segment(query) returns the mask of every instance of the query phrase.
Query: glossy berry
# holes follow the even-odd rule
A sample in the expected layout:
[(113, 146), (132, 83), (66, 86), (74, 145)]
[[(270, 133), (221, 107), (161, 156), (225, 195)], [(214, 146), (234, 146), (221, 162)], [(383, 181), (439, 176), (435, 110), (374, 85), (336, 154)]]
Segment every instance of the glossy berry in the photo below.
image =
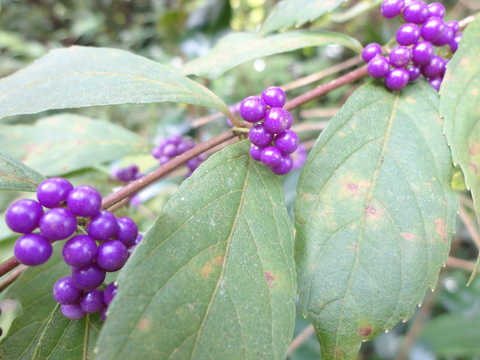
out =
[(413, 65), (407, 68), (407, 69), (409, 76), (409, 82), (412, 82), (419, 78), (420, 74), (421, 76), (420, 68), (417, 66)]
[(262, 163), (269, 167), (277, 165), (280, 161), (282, 157), (282, 152), (281, 154), (280, 150), (275, 147), (269, 146), (262, 150), (260, 158)]
[(404, 67), (408, 64), (411, 58), (411, 51), (408, 47), (402, 46), (398, 46), (393, 49), (389, 55), (389, 61), (392, 66), (397, 68)]
[(76, 235), (70, 239), (66, 242), (63, 248), (62, 253), (65, 263), (71, 266), (80, 267), (86, 265), (90, 263), (96, 258), (97, 252), (97, 245), (93, 238), (89, 237), (91, 236), (80, 234), (82, 235)]
[(79, 303), (75, 303), (75, 304), (66, 305), (62, 305), (60, 308), (64, 316), (70, 319), (75, 320), (79, 319), (85, 316), (86, 315), (84, 311), (81, 308)]
[(261, 97), (267, 106), (274, 107), (283, 107), (286, 101), (286, 95), (284, 91), (280, 88), (275, 86), (273, 86), (266, 89), (262, 92)]
[(403, 11), (403, 16), (404, 20), (408, 23), (421, 24), (428, 18), (429, 14), (428, 6), (425, 2), (421, 1), (412, 1), (410, 4), (406, 5)]
[(366, 46), (362, 52), (362, 59), (367, 63), (376, 56), (382, 54), (382, 48), (379, 44), (375, 43), (371, 43)]
[(154, 147), (151, 152), (151, 154), (154, 158), (159, 159), (163, 154), (163, 150), (159, 147)]
[(442, 82), (442, 78), (434, 78), (429, 80), (429, 83), (432, 87), (433, 88), (438, 91), (440, 90), (440, 87)]
[(105, 306), (103, 298), (103, 291), (98, 289), (93, 289), (86, 292), (81, 298), (79, 303), (82, 310), (86, 313), (93, 313), (101, 311)]
[(455, 35), (458, 31), (459, 31), (460, 27), (459, 23), (456, 21), (450, 21), (446, 23), (445, 24), (445, 25), (451, 28), (452, 28), (452, 29)]
[(58, 240), (62, 240), (67, 238), (71, 236), (76, 230), (77, 226), (77, 220), (74, 214), (69, 209), (63, 208), (53, 208), (48, 211), (41, 217), (39, 222), (39, 226), (41, 233), (46, 239), (54, 241)]
[(293, 165), (293, 161), (290, 155), (284, 155), (280, 160), (278, 164), (272, 167), (271, 168), (272, 172), (273, 172), (278, 175), (284, 175), (286, 174), (292, 169)]
[(252, 144), (250, 148), (250, 154), (253, 159), (257, 161), (260, 161), (260, 156), (263, 149), (262, 147), (258, 147), (258, 146)]
[(71, 277), (74, 284), (77, 288), (84, 290), (89, 290), (94, 289), (98, 287), (102, 284), (105, 279), (106, 275), (106, 271), (102, 269), (95, 263), (91, 263), (82, 267), (76, 267), (72, 269), (72, 273)]
[(118, 224), (117, 219), (114, 214), (106, 210), (102, 210), (93, 217), (87, 228), (87, 232), (93, 239), (102, 241), (107, 240), (113, 237), (117, 234), (118, 228)]
[(432, 44), (430, 42), (426, 41), (421, 41), (417, 43), (412, 47), (412, 60), (415, 65), (419, 66), (429, 64), (434, 54), (434, 48)]
[(450, 41), (449, 45), (452, 52), (455, 53), (458, 49), (459, 44), (462, 38), (462, 34), (455, 34), (451, 41)]
[(86, 185), (82, 185), (74, 188), (75, 189), (71, 190), (67, 198), (67, 205), (69, 208), (75, 215), (85, 217), (90, 217), (96, 215), (100, 210), (102, 198), (99, 192), (94, 188), (90, 186)]
[(379, 79), (385, 77), (389, 71), (390, 67), (390, 63), (389, 62), (385, 57), (381, 56), (377, 56), (370, 60), (367, 66), (367, 70), (369, 75), (374, 78)]
[(409, 80), (409, 75), (408, 71), (402, 68), (395, 68), (388, 73), (385, 79), (385, 84), (387, 88), (391, 90), (396, 91), (400, 90), (405, 87)]
[(393, 18), (400, 14), (405, 4), (405, 0), (386, 0), (382, 3), (381, 8), (381, 13), (383, 17), (388, 18), (388, 19)]
[(438, 55), (434, 55), (430, 63), (426, 65), (421, 67), (421, 74), (427, 78), (431, 79), (439, 77), (443, 70), (444, 70), (445, 64), (444, 60), (439, 56)]
[(250, 140), (253, 144), (263, 148), (264, 147), (268, 146), (273, 140), (274, 135), (268, 132), (267, 131), (264, 124), (262, 123), (257, 123), (250, 128), (249, 134), (249, 138)]
[(104, 291), (104, 301), (106, 305), (109, 305), (115, 296), (118, 291), (118, 289), (114, 282), (110, 282), (106, 287)]
[(443, 35), (432, 43), (433, 45), (438, 46), (443, 46), (449, 44), (452, 39), (454, 35), (454, 30), (450, 27), (446, 26)]
[(116, 271), (122, 268), (128, 258), (128, 252), (127, 248), (124, 243), (118, 240), (111, 240), (103, 243), (98, 247), (97, 258), (97, 263), (99, 267), (107, 271), (111, 272)]
[(49, 208), (53, 208), (59, 206), (61, 202), (65, 201), (70, 191), (73, 189), (73, 185), (67, 180), (63, 178), (58, 177), (54, 177), (46, 180), (41, 183), (38, 187), (36, 192), (39, 203), (43, 206)]
[(272, 134), (279, 134), (283, 132), (291, 126), (292, 122), (292, 117), (288, 111), (278, 107), (273, 107), (266, 112), (264, 124), (266, 131)]
[(135, 222), (130, 218), (127, 217), (117, 218), (118, 228), (116, 238), (121, 241), (127, 246), (132, 245), (135, 241), (138, 235), (138, 228)]
[(266, 105), (264, 101), (260, 98), (255, 96), (249, 96), (242, 101), (239, 110), (240, 114), (244, 120), (248, 122), (255, 123), (262, 120), (265, 116), (266, 110)]
[(286, 130), (286, 131), (276, 136), (274, 142), (276, 148), (284, 155), (290, 154), (294, 152), (298, 148), (299, 142), (298, 135), (292, 130)]
[(11, 204), (8, 208), (5, 214), (5, 220), (8, 227), (13, 231), (19, 233), (28, 233), (34, 230), (38, 225), (39, 221), (43, 214), (43, 209), (39, 202), (29, 199), (21, 199)]
[(20, 263), (30, 266), (35, 266), (40, 265), (46, 262), (52, 256), (53, 248), (50, 242), (42, 236), (34, 233), (30, 233), (24, 235), (17, 240), (14, 246), (14, 254)]
[(83, 291), (79, 289), (74, 285), (70, 276), (66, 276), (59, 279), (54, 286), (53, 291), (53, 296), (56, 302), (63, 304), (70, 304), (77, 303), (80, 299), (83, 294)]
[(408, 23), (403, 25), (397, 30), (396, 37), (397, 42), (401, 45), (407, 46), (415, 44), (419, 39), (420, 37), (420, 29), (418, 25), (412, 23)]
[(434, 16), (428, 18), (423, 24), (421, 28), (421, 35), (424, 40), (429, 41), (434, 41), (442, 36), (444, 32), (446, 27), (444, 22), (441, 18)]
[(440, 3), (432, 3), (428, 5), (429, 15), (430, 16), (435, 16), (443, 19), (444, 16), (446, 11), (444, 6)]

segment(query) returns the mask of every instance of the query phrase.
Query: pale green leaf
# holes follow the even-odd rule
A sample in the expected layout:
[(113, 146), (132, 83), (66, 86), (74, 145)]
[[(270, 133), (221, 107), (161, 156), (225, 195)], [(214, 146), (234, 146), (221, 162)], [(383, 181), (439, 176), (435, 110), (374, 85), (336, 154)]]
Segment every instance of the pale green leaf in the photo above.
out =
[[(39, 184), (46, 179), (44, 176), (21, 162), (5, 154), (0, 153), (0, 190), (14, 190), (35, 192)], [(6, 150), (2, 148), (2, 144), (0, 140), (0, 152)], [(0, 139), (4, 135), (0, 132)]]

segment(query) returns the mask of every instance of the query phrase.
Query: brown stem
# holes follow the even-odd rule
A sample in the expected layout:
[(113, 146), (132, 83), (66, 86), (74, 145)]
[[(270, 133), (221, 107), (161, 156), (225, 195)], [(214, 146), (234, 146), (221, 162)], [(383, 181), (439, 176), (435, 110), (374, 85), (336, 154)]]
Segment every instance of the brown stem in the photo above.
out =
[(446, 265), (450, 267), (459, 269), (464, 270), (471, 273), (475, 270), (475, 263), (470, 261), (453, 257), (448, 257), (446, 264)]
[(311, 324), (308, 326), (293, 339), (291, 343), (287, 349), (286, 355), (288, 356), (290, 354), (297, 348), (305, 342), (309, 337), (315, 333), (314, 326)]
[(20, 263), (13, 255), (12, 257), (8, 259), (0, 265), (0, 276), (2, 276), (4, 275), (18, 266)]
[(18, 268), (10, 273), (0, 284), (0, 293), (4, 290), (16, 280), (28, 267), (29, 266), (23, 265)]
[(475, 223), (469, 215), (463, 205), (460, 205), (459, 211), (459, 215), (461, 219), (471, 236), (478, 250), (479, 248), (480, 250), (480, 235), (475, 225)]

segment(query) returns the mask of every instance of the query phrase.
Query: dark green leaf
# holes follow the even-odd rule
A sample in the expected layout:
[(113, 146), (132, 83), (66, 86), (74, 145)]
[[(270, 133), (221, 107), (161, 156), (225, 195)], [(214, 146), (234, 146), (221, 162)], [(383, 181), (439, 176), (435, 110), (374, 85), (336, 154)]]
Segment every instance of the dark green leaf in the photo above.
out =
[(232, 145), (211, 157), (186, 180), (167, 204), (164, 213), (159, 217), (118, 277), (119, 291), (111, 305), (109, 317), (99, 338), (97, 359), (263, 359), (285, 359), (285, 352), (293, 334), (295, 307), (295, 273), (293, 259), (293, 241), (292, 226), (287, 214), (279, 181), (268, 168), (252, 160), (248, 153), (249, 143), (243, 142)]
[(438, 113), (438, 94), (425, 82), (409, 86), (399, 93), (386, 90), (382, 85), (369, 83), (356, 91), (329, 124), (316, 143), (302, 172), (297, 190), (296, 217), (296, 252), (301, 309), (311, 318), (320, 340), (323, 360), (336, 359), (354, 359), (362, 341), (371, 339), (383, 331), (412, 316), (416, 306), (421, 303), (426, 290), (435, 286), (440, 268), (446, 262), (457, 206), (456, 197), (450, 185), (453, 170), (449, 150), (442, 132), (442, 121)]
[(6, 338), (0, 348), (1, 360), (28, 360), (35, 359), (64, 360), (91, 359), (94, 345), (102, 322), (97, 314), (87, 316), (80, 320), (73, 321), (66, 318), (60, 313), (59, 307), (53, 298), (52, 291), (55, 282), (61, 277), (69, 274), (69, 268), (63, 261), (61, 254), (61, 246), (56, 246), (56, 250), (50, 260), (44, 265), (27, 269), (6, 292), (4, 299), (13, 299), (19, 301), (22, 307), (22, 312), (14, 321)]
[(40, 171), (47, 176), (59, 175), (123, 157), (130, 154), (142, 152), (148, 152), (148, 148), (144, 140), (136, 134), (117, 125), (105, 121), (93, 120), (82, 116), (71, 114), (60, 114), (41, 119), (33, 125), (0, 125), (0, 151), (7, 153), (13, 157), (20, 159), (30, 166)]
[[(0, 152), (0, 190), (15, 190), (35, 192), (39, 184), (46, 179), (45, 177), (36, 171), (22, 163), (7, 155)], [(2, 147), (3, 144), (1, 140), (0, 141), (0, 145), (1, 151), (5, 151)], [(0, 139), (3, 137), (3, 133), (0, 133)], [(14, 147), (18, 145), (15, 144)]]
[(242, 63), (258, 58), (275, 54), (287, 52), (307, 47), (327, 45), (330, 44), (341, 44), (358, 52), (362, 52), (362, 46), (358, 41), (343, 34), (324, 31), (320, 32), (301, 30), (296, 30), (263, 38), (251, 33), (232, 33), (226, 36), (205, 56), (192, 61), (182, 68), (182, 74), (194, 74), (212, 79), (216, 79), (226, 71)]
[(15, 115), (36, 113), (51, 109), (74, 108), (98, 105), (109, 105), (131, 103), (173, 102), (193, 104), (218, 109), (231, 119), (233, 115), (225, 104), (212, 92), (195, 82), (162, 65), (142, 57), (118, 49), (94, 48), (75, 46), (70, 48), (54, 50), (23, 70), (5, 78), (0, 81), (0, 118)]
[(269, 15), (263, 24), (260, 30), (260, 34), (264, 35), (279, 30), (285, 30), (292, 27), (298, 27), (303, 25), (308, 22), (315, 20), (326, 13), (333, 10), (348, 0), (285, 0), (278, 3)]

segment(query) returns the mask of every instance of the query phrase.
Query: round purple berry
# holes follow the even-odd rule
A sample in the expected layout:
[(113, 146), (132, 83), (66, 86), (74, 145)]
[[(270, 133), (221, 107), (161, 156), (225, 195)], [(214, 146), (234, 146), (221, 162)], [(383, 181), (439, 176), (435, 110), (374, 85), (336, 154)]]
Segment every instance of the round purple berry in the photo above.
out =
[(396, 34), (396, 39), (399, 44), (407, 46), (415, 44), (419, 39), (420, 37), (420, 29), (418, 25), (412, 23), (408, 23), (403, 25), (398, 29), (398, 30)]
[(93, 313), (101, 311), (105, 306), (103, 298), (103, 291), (98, 289), (93, 289), (86, 292), (81, 298), (79, 303), (82, 310), (86, 313)]
[(67, 200), (67, 205), (69, 208), (75, 215), (85, 217), (90, 217), (96, 215), (100, 210), (102, 199), (101, 194), (94, 188), (87, 185), (83, 185), (73, 188), (68, 195)]
[(175, 157), (177, 154), (177, 145), (170, 143), (171, 144), (166, 144), (163, 149), (163, 155), (167, 156), (171, 158)]
[(382, 48), (379, 44), (375, 43), (371, 43), (366, 46), (362, 52), (362, 59), (367, 63), (376, 56), (382, 54)]
[(389, 90), (397, 91), (400, 90), (405, 87), (409, 80), (409, 75), (408, 71), (402, 68), (395, 68), (388, 73), (385, 79), (385, 84)]
[(443, 35), (432, 43), (434, 45), (439, 47), (442, 46), (449, 44), (452, 39), (454, 35), (454, 30), (450, 27), (446, 26)]
[(104, 301), (106, 305), (109, 305), (112, 301), (118, 291), (118, 289), (114, 282), (110, 282), (106, 287), (104, 291)]
[(273, 172), (278, 175), (284, 175), (286, 174), (292, 169), (293, 165), (293, 161), (290, 155), (284, 155), (280, 160), (278, 164), (272, 167), (271, 168), (272, 172)]
[(81, 267), (76, 267), (72, 269), (72, 273), (71, 277), (74, 284), (77, 288), (84, 290), (89, 290), (94, 289), (98, 287), (102, 284), (105, 279), (106, 275), (106, 271), (102, 269), (95, 263), (91, 263)]
[(269, 167), (277, 165), (280, 161), (282, 157), (282, 152), (281, 154), (280, 150), (275, 147), (271, 146), (269, 146), (262, 150), (260, 158), (262, 163)]
[(453, 54), (454, 53), (458, 50), (458, 48), (459, 44), (462, 38), (462, 34), (455, 34), (449, 44), (451, 50)]
[(46, 180), (41, 183), (38, 188), (36, 194), (37, 194), (37, 198), (40, 204), (48, 208), (53, 208), (59, 206), (61, 202), (65, 201), (69, 193), (73, 188), (73, 185), (67, 180), (63, 178), (58, 177), (54, 177)]
[(252, 144), (250, 148), (250, 154), (253, 159), (257, 161), (260, 161), (260, 156), (263, 149), (262, 147), (258, 147), (258, 146)]
[(182, 136), (178, 134), (171, 135), (169, 139), (171, 144), (178, 145), (182, 142)]
[(383, 17), (388, 18), (388, 19), (393, 18), (400, 14), (405, 5), (405, 0), (386, 0), (382, 3), (381, 8), (381, 13)]
[(421, 41), (417, 43), (412, 47), (412, 59), (414, 64), (418, 66), (429, 64), (434, 54), (434, 48), (432, 44), (430, 42), (426, 41)]
[(445, 24), (445, 25), (451, 28), (452, 28), (452, 29), (455, 35), (458, 31), (459, 31), (460, 27), (459, 23), (456, 21), (450, 21)]
[(117, 219), (114, 214), (106, 210), (102, 210), (93, 217), (92, 218), (87, 228), (87, 232), (93, 239), (102, 241), (107, 240), (115, 236), (118, 230), (118, 226)]
[(446, 27), (444, 22), (441, 18), (434, 16), (428, 18), (423, 24), (421, 30), (421, 35), (424, 40), (432, 42), (436, 40), (442, 36), (444, 32)]
[(164, 165), (170, 161), (170, 157), (165, 155), (162, 155), (158, 160), (160, 165)]
[(264, 90), (262, 94), (261, 93), (261, 97), (265, 103), (267, 105), (271, 107), (283, 107), (286, 101), (286, 95), (284, 91), (280, 88), (275, 86), (273, 86)]
[(286, 130), (286, 131), (276, 136), (274, 141), (275, 147), (279, 149), (282, 155), (292, 154), (298, 148), (299, 142), (298, 136), (295, 131), (291, 130)]
[(410, 61), (411, 57), (411, 49), (405, 46), (398, 46), (393, 49), (392, 50), (389, 56), (389, 60), (391, 65), (394, 67), (399, 68), (405, 67)]
[(127, 217), (117, 218), (118, 230), (116, 238), (122, 242), (127, 246), (132, 245), (135, 241), (138, 235), (138, 228), (135, 222), (130, 218)]
[(128, 258), (128, 252), (127, 248), (124, 243), (118, 240), (112, 240), (102, 243), (98, 248), (97, 259), (97, 263), (99, 267), (107, 271), (112, 272), (116, 271), (122, 268)]
[(407, 5), (406, 5), (403, 11), (403, 16), (404, 20), (408, 23), (421, 24), (428, 18), (429, 14), (428, 6), (425, 2), (421, 1), (413, 1)]
[(272, 134), (279, 134), (283, 132), (291, 126), (292, 122), (292, 116), (288, 111), (278, 107), (274, 107), (270, 109), (266, 112), (264, 124), (266, 131)]
[(30, 266), (35, 266), (40, 265), (46, 262), (52, 256), (53, 248), (50, 242), (42, 236), (34, 233), (30, 233), (24, 235), (17, 240), (14, 246), (14, 254), (20, 263)]
[(266, 110), (266, 105), (264, 101), (260, 98), (255, 96), (249, 96), (242, 101), (239, 110), (240, 114), (244, 120), (251, 123), (255, 123), (262, 120), (265, 116)]
[(438, 91), (440, 90), (440, 87), (442, 82), (442, 78), (439, 77), (439, 78), (430, 79), (429, 82), (429, 83), (432, 87), (433, 88)]
[(186, 164), (187, 166), (190, 170), (192, 172), (198, 168), (201, 164), (203, 161), (201, 157), (199, 156), (196, 157), (188, 160)]
[(61, 240), (65, 239), (69, 237), (76, 231), (77, 225), (77, 220), (74, 214), (69, 209), (63, 208), (53, 208), (45, 213), (40, 219), (39, 223), (39, 227), (42, 235), (47, 239), (52, 241)]
[(263, 148), (264, 147), (268, 146), (273, 140), (274, 135), (268, 132), (267, 131), (264, 124), (262, 123), (257, 123), (250, 128), (249, 134), (249, 138), (250, 140), (253, 144)]
[(155, 147), (151, 150), (151, 154), (154, 158), (159, 159), (163, 154), (163, 149), (162, 149), (159, 147)]
[(418, 66), (413, 65), (407, 68), (407, 69), (409, 76), (409, 82), (412, 82), (419, 78), (420, 74), (421, 74), (420, 69)]
[(368, 62), (367, 69), (369, 75), (374, 78), (379, 79), (385, 77), (389, 71), (390, 67), (390, 63), (385, 57), (381, 56), (376, 56)]
[(195, 141), (194, 143), (193, 139), (188, 139), (184, 141), (177, 145), (177, 153), (178, 155), (182, 154), (187, 151), (191, 149), (195, 146)]
[(120, 181), (127, 182), (133, 180), (135, 174), (130, 167), (125, 167), (118, 169), (118, 171), (116, 172), (116, 176)]
[(79, 319), (85, 316), (85, 313), (81, 308), (79, 303), (74, 303), (76, 304), (62, 305), (60, 308), (64, 316), (70, 319), (75, 320)]
[(97, 245), (93, 238), (89, 237), (91, 236), (80, 234), (82, 235), (76, 235), (67, 241), (62, 249), (62, 253), (65, 263), (71, 266), (80, 267), (86, 265), (90, 263), (96, 258), (97, 252)]
[(429, 16), (435, 16), (443, 19), (444, 16), (446, 11), (444, 6), (440, 3), (432, 3), (428, 5)]
[(59, 279), (54, 286), (53, 291), (53, 296), (56, 302), (66, 305), (67, 304), (72, 304), (78, 302), (83, 294), (83, 291), (79, 289), (74, 285), (70, 276), (66, 276)]
[(421, 74), (427, 78), (431, 79), (439, 77), (443, 70), (445, 66), (445, 64), (444, 59), (437, 55), (434, 55), (430, 63), (426, 65), (421, 67)]
[(42, 207), (39, 202), (29, 199), (21, 199), (11, 204), (8, 208), (5, 214), (5, 220), (8, 227), (13, 231), (19, 233), (28, 233), (32, 231), (37, 227), (42, 216), (44, 212)]

